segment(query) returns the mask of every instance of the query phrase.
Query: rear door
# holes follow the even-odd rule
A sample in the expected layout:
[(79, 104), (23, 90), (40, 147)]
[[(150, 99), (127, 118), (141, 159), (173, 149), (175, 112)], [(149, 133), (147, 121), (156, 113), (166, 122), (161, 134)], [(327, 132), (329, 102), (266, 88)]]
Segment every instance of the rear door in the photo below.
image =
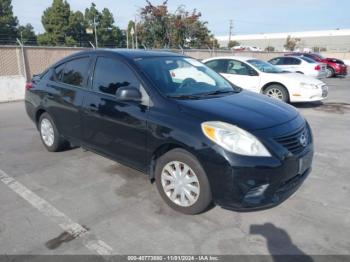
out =
[(291, 57), (285, 57), (284, 60), (284, 65), (286, 69), (287, 70), (292, 72), (296, 72), (301, 70), (301, 60), (297, 58)]
[(67, 138), (73, 140), (80, 140), (81, 136), (81, 120), (80, 118), (81, 108), (83, 101), (84, 94), (87, 89), (90, 67), (92, 61), (90, 56), (82, 56), (80, 57), (76, 57), (57, 66), (52, 70), (52, 74), (47, 84), (48, 93), (44, 99), (45, 106), (50, 114), (53, 118), (61, 134)]
[[(110, 156), (115, 159), (120, 160), (135, 167), (143, 170), (146, 165), (146, 129), (149, 97), (148, 96), (134, 72), (129, 66), (119, 59), (102, 56), (96, 57), (92, 82), (92, 89), (86, 96), (84, 100), (83, 121), (83, 138), (86, 145), (94, 150)], [(135, 87), (139, 89), (143, 97), (141, 102), (134, 102), (118, 101), (115, 96), (117, 89), (124, 86)]]

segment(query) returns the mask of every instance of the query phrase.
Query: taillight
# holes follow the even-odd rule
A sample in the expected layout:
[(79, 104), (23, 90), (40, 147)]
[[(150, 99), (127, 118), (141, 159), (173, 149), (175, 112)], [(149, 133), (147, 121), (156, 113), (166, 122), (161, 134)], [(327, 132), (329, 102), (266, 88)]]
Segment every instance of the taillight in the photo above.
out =
[(25, 89), (28, 90), (32, 88), (33, 87), (33, 83), (31, 82), (27, 82), (25, 85)]
[(320, 71), (318, 70), (322, 70), (321, 69), (320, 65), (316, 65), (318, 66), (315, 66), (315, 70)]

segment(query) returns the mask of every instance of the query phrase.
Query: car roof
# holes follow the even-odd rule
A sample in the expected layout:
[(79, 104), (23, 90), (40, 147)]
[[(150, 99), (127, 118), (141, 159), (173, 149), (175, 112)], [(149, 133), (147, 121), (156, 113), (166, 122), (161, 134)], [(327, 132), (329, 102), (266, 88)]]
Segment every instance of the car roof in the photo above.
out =
[(202, 60), (205, 62), (213, 60), (222, 59), (232, 59), (241, 61), (245, 61), (255, 59), (259, 59), (257, 58), (252, 57), (240, 56), (218, 56), (220, 57), (215, 57), (207, 59)]
[(279, 56), (269, 59), (269, 61), (273, 59), (280, 58), (287, 58), (285, 57), (289, 58), (292, 57), (290, 58), (295, 58), (301, 60), (302, 60), (301, 56), (289, 55), (287, 56)]
[(165, 51), (144, 50), (136, 49), (138, 50), (132, 49), (95, 49), (97, 50), (92, 50), (79, 52), (74, 54), (73, 57), (74, 55), (89, 54), (103, 54), (107, 53), (116, 54), (128, 59), (142, 58), (151, 57), (156, 57), (177, 56), (184, 56), (182, 55), (177, 53), (164, 50)]
[(128, 60), (132, 60), (140, 58), (155, 57), (187, 57), (180, 54), (164, 50), (164, 51), (143, 50), (127, 49), (98, 49), (94, 50), (86, 50), (77, 52), (70, 55), (58, 61), (49, 67), (55, 67), (60, 64), (64, 63), (77, 57), (80, 57), (86, 55), (100, 54), (100, 55), (104, 54), (120, 56)]

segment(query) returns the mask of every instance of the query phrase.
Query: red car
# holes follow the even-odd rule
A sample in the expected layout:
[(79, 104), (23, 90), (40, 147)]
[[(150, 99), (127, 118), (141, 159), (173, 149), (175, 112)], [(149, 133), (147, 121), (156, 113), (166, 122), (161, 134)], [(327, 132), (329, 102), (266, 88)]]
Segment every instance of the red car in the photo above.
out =
[(339, 59), (335, 58), (325, 58), (319, 54), (315, 53), (290, 53), (284, 55), (289, 56), (291, 55), (296, 56), (302, 56), (310, 58), (320, 63), (324, 63), (327, 64), (327, 77), (340, 76), (346, 76), (347, 74), (347, 67), (343, 61)]

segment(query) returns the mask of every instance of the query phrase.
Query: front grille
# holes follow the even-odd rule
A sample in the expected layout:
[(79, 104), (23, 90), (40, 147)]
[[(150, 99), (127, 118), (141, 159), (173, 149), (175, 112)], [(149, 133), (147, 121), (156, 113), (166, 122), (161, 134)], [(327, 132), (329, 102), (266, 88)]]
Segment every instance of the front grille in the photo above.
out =
[(275, 140), (289, 151), (294, 154), (297, 154), (301, 152), (305, 149), (305, 147), (311, 143), (311, 135), (309, 129), (306, 124), (303, 127), (287, 135), (275, 138)]

